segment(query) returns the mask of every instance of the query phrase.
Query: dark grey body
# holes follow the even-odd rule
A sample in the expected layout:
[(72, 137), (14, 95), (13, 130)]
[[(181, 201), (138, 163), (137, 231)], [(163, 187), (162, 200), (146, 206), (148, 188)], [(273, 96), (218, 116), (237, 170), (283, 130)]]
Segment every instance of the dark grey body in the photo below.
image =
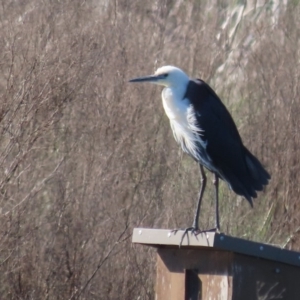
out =
[(204, 142), (198, 143), (197, 148), (200, 158), (195, 157), (185, 149), (182, 149), (192, 156), (192, 157), (206, 168), (217, 175), (221, 179), (228, 183), (231, 189), (237, 194), (245, 197), (252, 206), (252, 199), (257, 196), (256, 191), (261, 191), (271, 177), (259, 161), (243, 144), (235, 124), (229, 112), (214, 91), (202, 80), (196, 79), (189, 82), (185, 96), (193, 106), (197, 120), (197, 124), (201, 130), (199, 137)]

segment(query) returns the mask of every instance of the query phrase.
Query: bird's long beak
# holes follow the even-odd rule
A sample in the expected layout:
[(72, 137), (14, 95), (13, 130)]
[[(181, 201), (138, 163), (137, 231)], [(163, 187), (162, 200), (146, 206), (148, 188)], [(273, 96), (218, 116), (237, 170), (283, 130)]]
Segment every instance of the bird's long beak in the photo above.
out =
[(155, 83), (160, 80), (164, 78), (164, 76), (162, 75), (152, 75), (148, 76), (140, 77), (129, 80), (129, 82), (150, 82)]

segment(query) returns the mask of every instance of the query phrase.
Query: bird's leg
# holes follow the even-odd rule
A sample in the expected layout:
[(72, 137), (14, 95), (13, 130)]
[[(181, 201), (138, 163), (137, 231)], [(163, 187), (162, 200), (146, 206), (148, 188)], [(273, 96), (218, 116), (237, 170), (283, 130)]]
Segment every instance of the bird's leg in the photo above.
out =
[(195, 214), (193, 223), (192, 228), (194, 228), (195, 232), (197, 230), (199, 230), (199, 218), (200, 210), (202, 199), (206, 185), (206, 181), (207, 181), (205, 173), (202, 165), (200, 164), (199, 163), (200, 169), (201, 181), (201, 185), (200, 190), (199, 197), (197, 205), (196, 213)]
[(216, 228), (215, 228), (218, 233), (220, 230), (219, 213), (219, 198), (218, 194), (219, 182), (219, 178), (217, 174), (214, 174), (214, 179), (213, 183), (215, 187), (215, 205), (216, 223)]
[[(198, 229), (196, 234), (198, 234), (208, 232), (220, 232), (219, 212), (219, 201), (218, 192), (219, 182), (219, 178), (217, 174), (214, 174), (214, 178), (213, 183), (215, 187), (215, 217), (216, 215), (215, 223), (215, 227), (213, 228), (201, 231)], [(195, 221), (194, 219), (194, 223), (195, 225)]]
[[(181, 238), (181, 242), (180, 242), (179, 246), (181, 246), (184, 238), (187, 235), (188, 239), (189, 238), (187, 234), (189, 231), (197, 237), (197, 235), (199, 232), (199, 218), (200, 210), (202, 199), (206, 185), (206, 183), (207, 179), (202, 165), (200, 163), (199, 166), (200, 166), (201, 184), (200, 191), (196, 210), (192, 227), (186, 228)], [(174, 231), (176, 235), (177, 230), (173, 230), (173, 233)]]

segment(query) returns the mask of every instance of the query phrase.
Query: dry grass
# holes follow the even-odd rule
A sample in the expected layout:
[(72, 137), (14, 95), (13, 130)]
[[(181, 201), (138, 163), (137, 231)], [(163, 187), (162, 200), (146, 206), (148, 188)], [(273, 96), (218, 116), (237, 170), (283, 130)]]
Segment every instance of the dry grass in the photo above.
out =
[[(174, 141), (160, 101), (160, 89), (153, 86), (127, 84), (129, 78), (150, 73), (163, 64), (175, 64), (190, 74), (207, 80), (218, 93), (232, 112), (245, 143), (263, 162), (272, 175), (272, 181), (265, 191), (260, 194), (253, 210), (223, 184), (221, 190), (221, 225), (225, 232), (251, 239), (274, 243), (300, 250), (299, 229), (299, 184), (300, 179), (299, 96), (300, 26), (298, 1), (258, 1), (262, 5), (232, 1), (80, 1), (76, 0), (56, 1), (2, 1), (0, 8), (0, 91), (1, 95), (0, 110), (0, 223), (0, 299), (153, 299), (153, 273), (155, 265), (153, 250), (131, 245), (130, 238), (133, 227), (142, 226), (172, 228), (190, 225), (199, 186), (197, 165), (180, 151)], [(210, 190), (206, 193), (201, 218), (201, 226), (207, 227), (213, 223), (213, 198)]]

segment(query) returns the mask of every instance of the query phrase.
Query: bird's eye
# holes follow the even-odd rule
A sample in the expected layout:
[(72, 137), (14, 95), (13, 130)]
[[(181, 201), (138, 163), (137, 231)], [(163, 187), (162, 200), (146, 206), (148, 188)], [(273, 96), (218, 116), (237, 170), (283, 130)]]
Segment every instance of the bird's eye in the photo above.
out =
[(168, 75), (168, 73), (166, 73), (162, 75), (164, 76), (162, 77), (166, 78)]

